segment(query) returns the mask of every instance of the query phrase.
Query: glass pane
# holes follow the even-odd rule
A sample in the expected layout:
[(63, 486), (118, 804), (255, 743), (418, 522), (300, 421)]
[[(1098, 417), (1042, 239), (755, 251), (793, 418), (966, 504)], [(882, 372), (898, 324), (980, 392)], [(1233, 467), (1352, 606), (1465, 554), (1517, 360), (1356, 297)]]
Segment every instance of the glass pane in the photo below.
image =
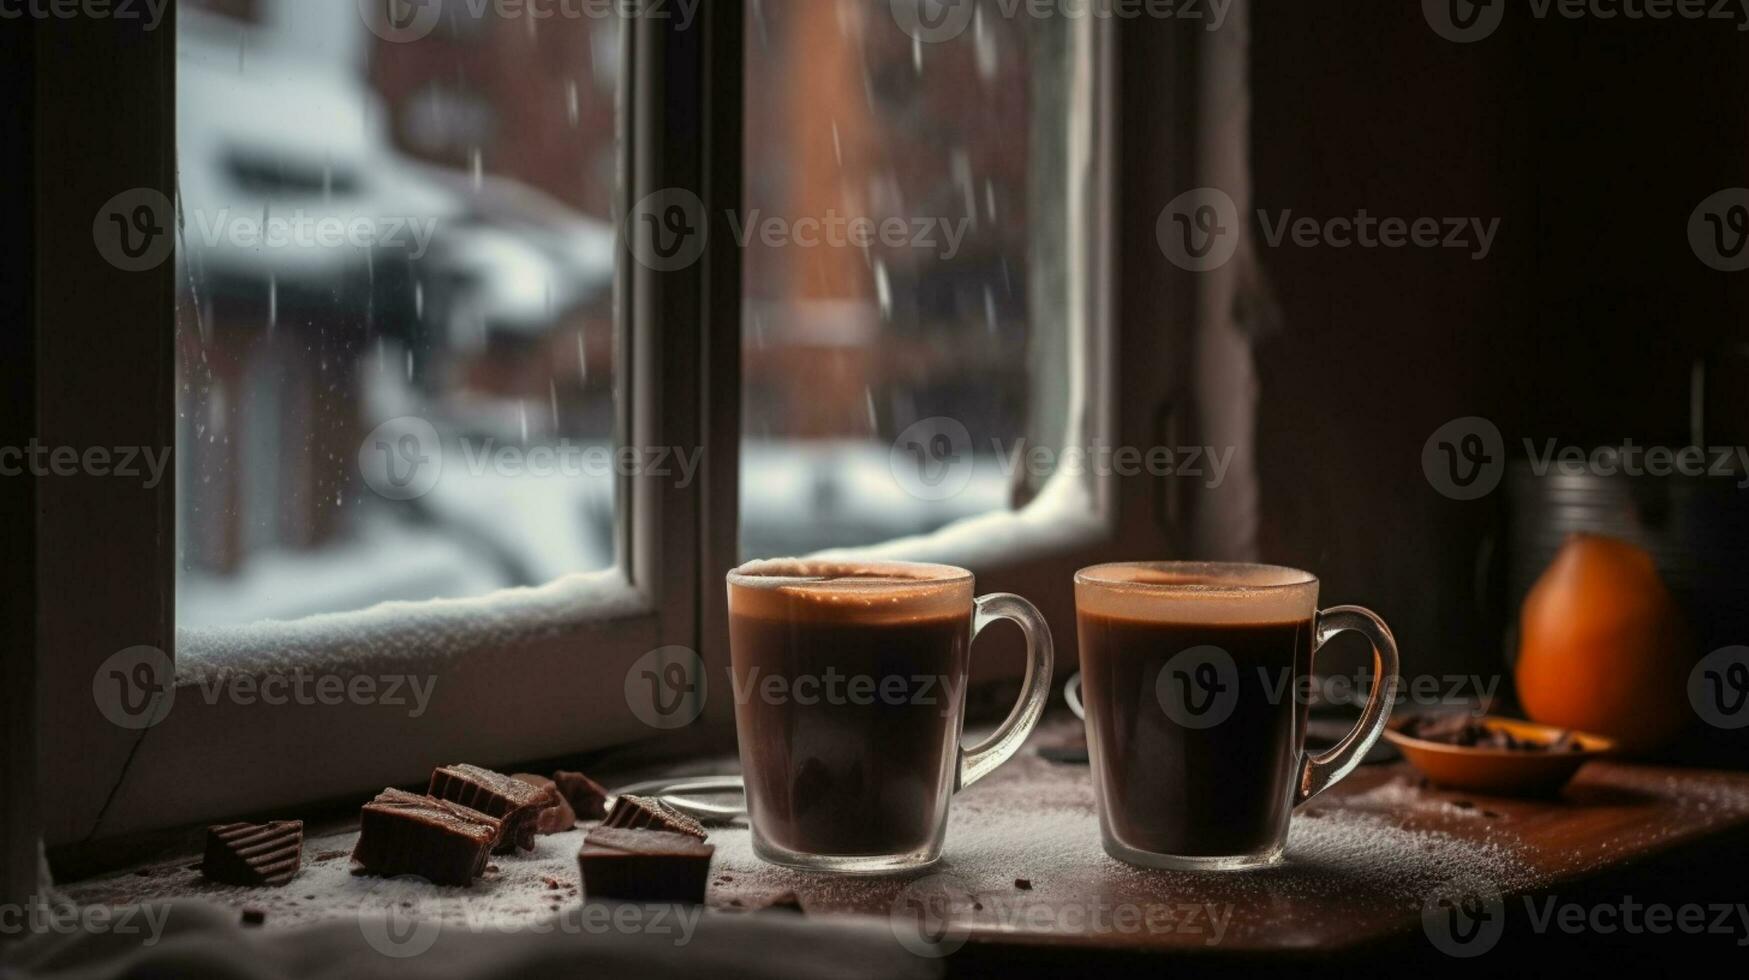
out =
[(747, 110), (746, 279), (742, 547), (746, 558), (796, 555), (931, 532), (961, 518), (1014, 508), (1031, 499), (1052, 471), (1022, 456), (1022, 447), (1059, 446), (1071, 411), (1072, 349), (1081, 330), (1071, 297), (1074, 211), (1076, 119), (1088, 119), (1085, 49), (1076, 50), (1088, 18), (1036, 18), (994, 2), (923, 9), (925, 20), (901, 24), (906, 5), (883, 0), (758, 0), (750, 5)]
[(179, 248), (178, 623), (196, 627), (355, 610), (386, 601), (473, 596), (614, 565), (614, 225), (619, 26), (601, 4), (587, 17), (534, 19), (525, 7), (449, 2), (362, 5), (353, 0), (190, 0), (179, 5), (178, 126), (181, 226)]

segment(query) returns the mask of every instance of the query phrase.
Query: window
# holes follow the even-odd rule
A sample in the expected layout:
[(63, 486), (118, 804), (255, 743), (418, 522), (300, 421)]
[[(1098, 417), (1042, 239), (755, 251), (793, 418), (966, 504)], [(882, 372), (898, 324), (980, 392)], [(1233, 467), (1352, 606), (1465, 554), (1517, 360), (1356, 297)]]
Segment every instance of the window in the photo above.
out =
[[(46, 781), (49, 840), (63, 843), (349, 795), (420, 777), (435, 757), (504, 765), (662, 737), (627, 703), (625, 680), (643, 656), (684, 646), (707, 671), (726, 663), (724, 573), (744, 556), (848, 548), (972, 566), (986, 591), (1023, 591), (1071, 634), (1070, 572), (1125, 549), (1166, 550), (1151, 518), (1155, 488), (1056, 465), (1057, 451), (1100, 440), (1151, 438), (1157, 418), (1117, 415), (1118, 341), (1155, 355), (1158, 332), (1113, 330), (1108, 308), (1110, 25), (1093, 17), (1035, 17), (983, 2), (959, 37), (912, 38), (885, 0), (727, 0), (697, 6), (695, 18), (512, 17), (529, 5), (389, 4), (412, 18), (383, 24), (351, 0), (180, 3), (170, 39), (119, 23), (81, 23), (81, 59), (43, 59), (41, 92), (92, 86), (88, 111), (43, 115), (45, 157), (85, 153), (90, 116), (107, 119), (114, 152), (44, 194), (44, 213), (87, 211), (127, 188), (160, 189), (179, 203), (176, 259), (146, 269), (49, 267), (38, 331), (50, 376), (76, 379), (43, 394), (44, 440), (73, 445), (125, 437), (178, 448), (173, 486), (68, 483), (42, 510), (45, 591), (87, 589), (91, 608), (45, 610), (45, 700), (78, 704), (107, 656), (145, 643), (174, 657), (176, 706), (156, 728), (123, 731), (94, 716), (50, 719), (43, 771), (90, 771), (89, 781)], [(358, 704), (247, 705), (208, 696), (214, 678), (308, 671), (349, 675), (382, 663), (436, 683), (420, 718)], [(652, 197), (679, 189), (705, 204), (711, 245), (689, 266), (642, 262), (616, 220)], [(91, 247), (91, 228), (48, 227), (44, 253)], [(706, 736), (732, 732), (731, 699), (714, 697), (698, 722)], [(686, 472), (624, 463), (626, 450), (688, 455)], [(291, 783), (262, 761), (295, 754), (325, 760)], [(1163, 380), (1124, 373), (1140, 405), (1161, 405)], [(607, 472), (562, 468), (567, 448), (584, 468), (613, 448)], [(91, 82), (73, 63), (125, 67)]]
[(235, 3), (185, 3), (178, 25), (178, 156), (182, 233), (177, 259), (178, 623), (194, 629), (365, 609), (384, 602), (479, 596), (615, 565), (616, 338), (613, 317), (619, 24), (605, 7), (594, 17), (542, 21), (494, 16), (486, 6), (450, 3), (422, 37), (400, 37), (326, 4), (262, 0), (241, 12)]
[(945, 38), (913, 37), (889, 4), (850, 0), (764, 0), (750, 7), (748, 77), (741, 551), (748, 558), (787, 556), (926, 535), (963, 518), (1011, 510), (1028, 502), (1051, 474), (1053, 457), (1028, 453), (1060, 446), (1080, 392), (1073, 385), (1089, 340), (1072, 285), (1087, 276), (1069, 227), (1089, 188), (1071, 172), (1088, 159), (1088, 88), (1074, 77), (1091, 66), (1075, 57), (1077, 20), (1001, 14), (996, 4), (978, 8), (964, 30)]

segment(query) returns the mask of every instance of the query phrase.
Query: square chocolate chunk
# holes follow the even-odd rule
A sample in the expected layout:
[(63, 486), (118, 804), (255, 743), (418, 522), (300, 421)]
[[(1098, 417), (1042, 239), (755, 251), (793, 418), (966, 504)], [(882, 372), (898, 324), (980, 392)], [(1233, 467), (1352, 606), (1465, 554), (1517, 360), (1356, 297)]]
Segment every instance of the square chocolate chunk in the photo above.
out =
[(490, 849), (500, 836), (502, 826), (500, 820), (456, 803), (388, 788), (361, 811), (361, 833), (352, 858), (368, 871), (385, 876), (415, 875), (439, 885), (468, 886), (485, 868)]
[(593, 902), (602, 900), (647, 903), (678, 903), (703, 904), (714, 847), (690, 835), (650, 829), (596, 828), (588, 834), (578, 857), (586, 897)]
[(605, 788), (583, 773), (562, 770), (554, 773), (553, 778), (559, 791), (571, 805), (580, 820), (601, 819), (606, 813), (608, 794)]
[(688, 835), (703, 840), (708, 836), (706, 830), (694, 819), (656, 798), (633, 796), (619, 797), (600, 825), (604, 828), (637, 829), (653, 829)]
[(303, 822), (294, 820), (259, 824), (239, 823), (215, 825), (208, 828), (201, 871), (208, 880), (242, 886), (281, 886), (291, 881), (300, 871), (304, 827)]
[(536, 818), (549, 805), (556, 794), (552, 789), (534, 786), (502, 774), (471, 765), (440, 767), (433, 772), (428, 791), (430, 796), (460, 804), (502, 821), (501, 836), (492, 849), (494, 854), (506, 854), (519, 847), (525, 850), (533, 850)]
[(555, 781), (547, 777), (531, 774), (519, 773), (512, 776), (516, 780), (551, 791), (553, 802), (537, 813), (535, 820), (535, 832), (540, 835), (548, 835), (566, 832), (574, 828), (577, 819), (575, 811), (569, 801), (558, 792)]

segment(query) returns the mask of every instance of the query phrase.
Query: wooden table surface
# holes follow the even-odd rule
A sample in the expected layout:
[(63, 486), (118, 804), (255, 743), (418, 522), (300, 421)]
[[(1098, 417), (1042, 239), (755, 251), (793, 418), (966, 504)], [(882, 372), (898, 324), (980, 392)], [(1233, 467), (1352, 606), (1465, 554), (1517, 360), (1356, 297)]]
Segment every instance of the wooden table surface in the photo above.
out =
[[(755, 904), (775, 890), (793, 889), (811, 914), (854, 912), (891, 917), (898, 935), (914, 930), (949, 947), (957, 943), (1252, 955), (1334, 953), (1390, 938), (1424, 941), (1423, 913), (1445, 896), (1547, 894), (1699, 843), (1749, 839), (1749, 774), (1678, 770), (1600, 761), (1588, 764), (1556, 800), (1486, 798), (1429, 787), (1404, 763), (1364, 768), (1296, 814), (1286, 862), (1277, 868), (1245, 873), (1191, 873), (1140, 870), (1108, 858), (1100, 847), (1088, 767), (1050, 762), (1029, 749), (989, 778), (955, 797), (944, 861), (927, 875), (906, 879), (845, 879), (776, 870), (760, 865), (741, 846), (720, 847), (712, 905)], [(1073, 738), (1077, 722), (1056, 720), (1034, 742)]]

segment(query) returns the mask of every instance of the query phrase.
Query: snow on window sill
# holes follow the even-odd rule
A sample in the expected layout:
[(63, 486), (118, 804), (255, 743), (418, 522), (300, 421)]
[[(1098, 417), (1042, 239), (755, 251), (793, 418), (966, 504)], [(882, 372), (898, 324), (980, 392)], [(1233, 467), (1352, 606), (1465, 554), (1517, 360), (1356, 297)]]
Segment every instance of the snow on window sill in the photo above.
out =
[(265, 674), (298, 668), (358, 671), (432, 669), (481, 649), (509, 646), (564, 630), (633, 617), (650, 611), (648, 598), (634, 587), (619, 569), (567, 576), (541, 587), (507, 590), (483, 597), (388, 603), (357, 612), (319, 615), (289, 622), (264, 622), (245, 626), (177, 630), (177, 684), (197, 684), (220, 672), (240, 671)]
[(1059, 473), (1052, 476), (1031, 503), (1017, 511), (996, 511), (962, 519), (932, 533), (860, 548), (836, 549), (815, 556), (826, 560), (870, 559), (936, 562), (985, 571), (1066, 552), (1097, 542), (1109, 532), (1109, 525), (1089, 488), (1087, 480), (1078, 475)]

